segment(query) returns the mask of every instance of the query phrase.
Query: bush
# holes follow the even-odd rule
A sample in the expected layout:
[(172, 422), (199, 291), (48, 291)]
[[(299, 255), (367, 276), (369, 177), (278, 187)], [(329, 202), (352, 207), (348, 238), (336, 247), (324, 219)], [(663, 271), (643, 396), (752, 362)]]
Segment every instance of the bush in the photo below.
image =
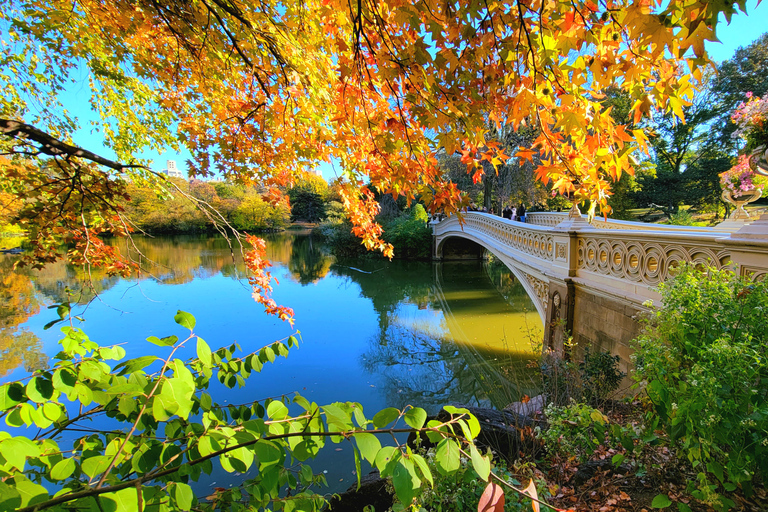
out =
[(626, 375), (618, 369), (619, 357), (613, 356), (608, 352), (599, 351), (593, 354), (587, 348), (583, 362), (579, 364), (579, 371), (581, 379), (584, 399), (589, 403), (594, 404), (598, 404), (604, 401), (608, 395), (617, 389), (621, 381)]
[[(478, 503), (487, 485), (485, 481), (479, 477), (467, 457), (462, 456), (457, 470), (445, 471), (437, 460), (435, 449), (429, 449), (424, 456), (433, 477), (434, 485), (430, 486), (423, 486), (420, 493), (416, 496), (414, 504), (408, 509), (396, 498), (392, 510), (396, 512), (408, 510), (418, 511), (451, 512), (462, 512), (478, 509)], [(514, 511), (527, 512), (531, 510), (531, 500), (519, 493), (506, 488), (504, 494), (504, 511), (509, 512)], [(517, 478), (524, 479), (514, 474), (506, 467), (501, 465), (491, 468), (492, 474), (510, 485), (519, 489), (523, 486)], [(550, 496), (548, 490), (542, 480), (537, 487), (538, 498), (546, 498)]]
[[(384, 230), (383, 239), (393, 245), (396, 258), (424, 259), (431, 257), (432, 235), (431, 228), (427, 225), (428, 217), (424, 208), (421, 204), (416, 204), (413, 208), (395, 217), (380, 219)], [(344, 258), (367, 257), (382, 257), (377, 253), (372, 253), (366, 250), (360, 238), (353, 235), (351, 221), (344, 219), (339, 219), (339, 209), (333, 201), (329, 206), (328, 220), (320, 224), (318, 231), (324, 237), (332, 252), (335, 256)]]
[(427, 225), (428, 218), (426, 212), (421, 204), (416, 204), (409, 212), (405, 212), (401, 216), (384, 226), (384, 240), (393, 245), (396, 258), (424, 259), (431, 257), (432, 237), (432, 229)]
[(543, 440), (550, 455), (566, 459), (574, 457), (581, 462), (588, 460), (590, 456), (599, 445), (604, 443), (608, 429), (608, 418), (599, 411), (585, 404), (573, 403), (564, 407), (551, 404), (545, 409), (545, 413), (549, 427), (538, 434)]
[(584, 401), (590, 404), (599, 405), (607, 398), (609, 394), (617, 389), (621, 381), (627, 375), (618, 369), (619, 357), (613, 356), (608, 352), (599, 351), (593, 354), (586, 348), (583, 361), (579, 364), (565, 359), (555, 351), (548, 351), (543, 354), (540, 366), (543, 390), (547, 397), (549, 402), (559, 406), (564, 406), (574, 401)]
[(714, 494), (722, 489), (733, 491), (738, 483), (749, 495), (751, 479), (768, 474), (768, 333), (766, 318), (768, 311), (768, 282), (752, 282), (726, 270), (718, 271), (712, 268), (701, 271), (685, 265), (674, 278), (660, 287), (663, 306), (652, 314), (636, 342), (636, 380), (645, 384), (646, 391), (655, 408), (655, 418), (698, 470), (699, 485), (694, 497), (727, 506), (727, 500)]

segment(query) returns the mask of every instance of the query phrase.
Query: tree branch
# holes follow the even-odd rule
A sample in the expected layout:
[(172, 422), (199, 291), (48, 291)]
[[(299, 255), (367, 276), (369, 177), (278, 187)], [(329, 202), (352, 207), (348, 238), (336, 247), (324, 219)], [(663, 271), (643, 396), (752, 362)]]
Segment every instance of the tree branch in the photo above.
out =
[(23, 139), (39, 144), (39, 151), (44, 154), (55, 156), (75, 157), (87, 160), (120, 172), (126, 169), (135, 168), (147, 169), (144, 165), (124, 164), (105, 158), (85, 149), (66, 143), (31, 125), (17, 121), (0, 118), (0, 133), (10, 138)]

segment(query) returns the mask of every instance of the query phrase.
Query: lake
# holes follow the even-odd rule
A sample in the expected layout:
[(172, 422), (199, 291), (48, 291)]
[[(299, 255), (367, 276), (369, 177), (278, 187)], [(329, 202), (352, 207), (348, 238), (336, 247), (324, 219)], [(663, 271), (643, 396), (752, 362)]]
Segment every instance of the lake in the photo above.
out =
[[(444, 404), (455, 403), (501, 407), (537, 391), (526, 367), (539, 353), (543, 324), (522, 287), (505, 267), (484, 261), (446, 262), (390, 261), (370, 258), (338, 262), (308, 232), (291, 232), (265, 235), (273, 276), (279, 280), (273, 295), (277, 303), (295, 309), (295, 327), (263, 313), (261, 306), (253, 301), (238, 251), (233, 255), (225, 239), (204, 236), (136, 237), (135, 245), (150, 272), (127, 280), (92, 272), (90, 286), (83, 286), (84, 272), (60, 262), (39, 271), (12, 272), (13, 256), (0, 256), (0, 277), (3, 281), (0, 309), (0, 371), (4, 382), (25, 377), (29, 371), (46, 365), (58, 351), (59, 324), (45, 330), (44, 326), (58, 317), (50, 305), (67, 301), (74, 303), (73, 312), (85, 320), (75, 324), (101, 345), (122, 344), (130, 358), (148, 354), (166, 355), (168, 351), (144, 341), (149, 336), (184, 335), (184, 330), (173, 322), (177, 309), (192, 313), (197, 319), (196, 331), (213, 349), (236, 342), (249, 352), (300, 331), (300, 346), (286, 358), (279, 358), (239, 389), (212, 388), (215, 401), (236, 404), (297, 392), (320, 405), (338, 401), (359, 401), (370, 418), (379, 408), (415, 405), (434, 413)], [(329, 446), (313, 466), (316, 471), (326, 471), (332, 492), (346, 487), (354, 481), (352, 452), (345, 444)], [(219, 470), (204, 485), (224, 486), (238, 480)], [(195, 357), (193, 346), (177, 357)]]

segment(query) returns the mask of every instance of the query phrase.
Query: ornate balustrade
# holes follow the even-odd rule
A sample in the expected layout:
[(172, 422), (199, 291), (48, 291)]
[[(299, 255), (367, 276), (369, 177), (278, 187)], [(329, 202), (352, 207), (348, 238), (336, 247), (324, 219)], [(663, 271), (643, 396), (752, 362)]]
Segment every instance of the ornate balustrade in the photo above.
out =
[(598, 275), (621, 280), (625, 285), (614, 285), (618, 288), (626, 288), (627, 282), (640, 284), (647, 289), (643, 292), (634, 287), (635, 291), (641, 291), (640, 295), (654, 299), (658, 296), (652, 288), (670, 277), (670, 271), (682, 263), (691, 263), (704, 266), (710, 265), (719, 269), (731, 264), (731, 249), (723, 244), (723, 234), (718, 233), (706, 234), (693, 232), (683, 233), (673, 233), (657, 231), (640, 234), (636, 231), (596, 230), (579, 232), (576, 241), (576, 276), (599, 282)]
[(526, 273), (538, 278), (563, 280), (575, 278), (581, 283), (613, 290), (617, 293), (638, 298), (659, 298), (654, 287), (668, 278), (673, 267), (685, 262), (722, 268), (735, 262), (739, 264), (749, 263), (748, 272), (758, 278), (768, 274), (768, 241), (752, 240), (711, 228), (701, 228), (600, 220), (590, 225), (577, 218), (576, 224), (560, 224), (569, 219), (567, 213), (530, 213), (531, 223), (522, 223), (479, 212), (469, 212), (463, 215), (463, 225), (455, 216), (433, 225), (437, 243), (453, 235), (472, 239), (506, 260), (508, 264), (517, 262)]

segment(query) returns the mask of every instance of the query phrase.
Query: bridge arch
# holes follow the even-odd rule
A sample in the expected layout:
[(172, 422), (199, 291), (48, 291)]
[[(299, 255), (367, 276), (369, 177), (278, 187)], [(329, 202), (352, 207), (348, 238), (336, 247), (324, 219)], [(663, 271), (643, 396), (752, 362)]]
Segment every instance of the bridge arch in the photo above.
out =
[(440, 260), (467, 259), (464, 253), (454, 254), (455, 247), (467, 248), (479, 253), (477, 259), (484, 257), (486, 252), (490, 253), (507, 267), (521, 284), (534, 304), (542, 322), (546, 324), (548, 293), (548, 280), (543, 276), (538, 274), (532, 269), (494, 246), (486, 246), (481, 238), (467, 232), (460, 232), (447, 235), (437, 240), (434, 252), (435, 258)]
[(563, 349), (567, 331), (580, 348), (597, 347), (619, 356), (625, 369), (630, 367), (631, 341), (639, 332), (638, 313), (649, 309), (648, 301), (659, 305), (660, 297), (655, 286), (669, 277), (674, 266), (680, 262), (707, 263), (718, 268), (737, 268), (740, 274), (757, 279), (768, 278), (768, 214), (753, 222), (726, 229), (651, 225), (644, 223), (596, 220), (591, 224), (575, 209), (568, 213), (533, 213), (528, 215), (528, 223), (515, 222), (481, 212), (465, 212), (460, 219), (455, 216), (433, 223), (433, 257), (439, 260), (445, 256), (446, 242), (458, 238), (467, 240), (493, 254), (511, 270), (532, 298), (544, 322), (546, 347)]

